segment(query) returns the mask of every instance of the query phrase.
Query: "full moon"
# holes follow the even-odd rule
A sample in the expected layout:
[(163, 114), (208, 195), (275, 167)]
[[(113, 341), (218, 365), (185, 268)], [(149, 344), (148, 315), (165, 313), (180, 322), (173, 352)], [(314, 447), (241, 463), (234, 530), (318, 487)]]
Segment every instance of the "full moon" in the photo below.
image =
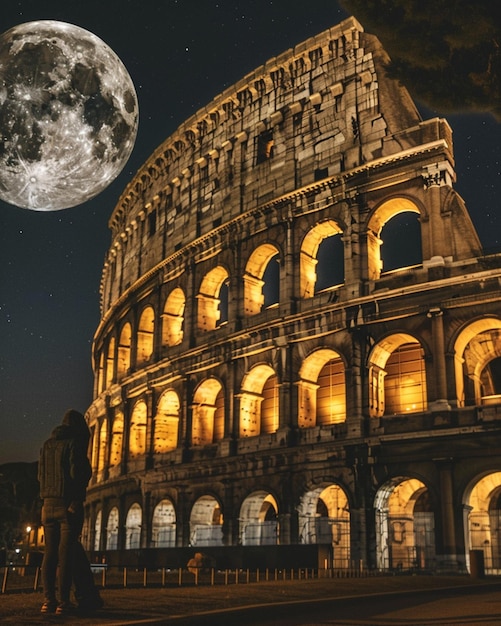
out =
[(121, 60), (105, 43), (91, 32), (71, 24), (44, 19), (19, 25), (0, 35), (0, 199), (18, 207), (41, 211), (54, 211), (79, 205), (93, 198), (106, 188), (121, 172), (133, 150), (138, 126), (138, 102), (133, 82)]

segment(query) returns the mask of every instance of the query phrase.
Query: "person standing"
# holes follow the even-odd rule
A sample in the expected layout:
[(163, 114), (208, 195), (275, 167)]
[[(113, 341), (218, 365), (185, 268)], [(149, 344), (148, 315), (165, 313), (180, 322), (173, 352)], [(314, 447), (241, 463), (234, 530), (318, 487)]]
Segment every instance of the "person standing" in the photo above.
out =
[[(45, 539), (45, 550), (42, 565), (42, 579), (44, 594), (44, 602), (41, 608), (42, 613), (66, 614), (76, 608), (69, 602), (73, 576), (74, 556), (77, 551), (83, 520), (83, 503), (85, 499), (87, 485), (92, 473), (85, 445), (74, 424), (86, 421), (81, 414), (72, 409), (66, 412), (62, 424), (54, 429), (50, 437), (43, 445), (40, 455), (38, 474), (40, 485), (40, 495), (43, 501), (42, 512), (42, 521)], [(59, 565), (58, 584), (59, 602), (56, 593), (56, 576)]]
[[(74, 591), (75, 598), (77, 602), (80, 613), (91, 613), (103, 607), (104, 603), (101, 597), (98, 589), (95, 583), (89, 560), (81, 542), (81, 535), (83, 524), (83, 500), (81, 504), (82, 510), (82, 514), (80, 518), (79, 538), (75, 546), (72, 562)], [(90, 431), (83, 415), (75, 410), (70, 409), (65, 413), (62, 423), (70, 427), (78, 445), (82, 446), (84, 455), (87, 455), (90, 437)]]

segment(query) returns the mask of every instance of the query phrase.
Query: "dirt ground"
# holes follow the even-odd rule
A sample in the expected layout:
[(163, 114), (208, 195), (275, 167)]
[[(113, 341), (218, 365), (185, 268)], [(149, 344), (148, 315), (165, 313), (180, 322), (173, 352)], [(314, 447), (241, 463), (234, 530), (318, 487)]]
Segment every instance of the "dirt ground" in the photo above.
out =
[[(96, 625), (111, 626), (162, 617), (168, 622), (176, 616), (188, 616), (198, 613), (251, 605), (314, 599), (330, 597), (341, 597), (404, 591), (466, 586), (489, 583), (488, 579), (473, 579), (468, 576), (382, 576), (371, 578), (341, 579), (320, 579), (256, 582), (247, 584), (175, 586), (145, 588), (140, 586), (124, 588), (116, 587), (103, 589), (101, 593), (106, 606), (93, 616), (47, 616), (39, 614), (43, 598), (41, 591), (13, 591), (0, 595), (0, 622), (4, 624), (29, 625), (70, 623), (75, 626), (86, 625)], [(500, 583), (497, 578), (491, 582)]]

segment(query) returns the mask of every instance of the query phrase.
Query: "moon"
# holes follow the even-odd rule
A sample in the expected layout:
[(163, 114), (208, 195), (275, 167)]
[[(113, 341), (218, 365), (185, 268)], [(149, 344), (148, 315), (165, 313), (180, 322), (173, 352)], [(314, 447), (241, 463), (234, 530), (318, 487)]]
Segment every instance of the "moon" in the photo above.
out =
[(132, 79), (122, 62), (112, 49), (93, 33), (72, 24), (50, 20), (40, 20), (15, 26), (0, 36), (0, 199), (21, 208), (42, 211), (55, 211), (79, 205), (93, 198), (106, 188), (121, 172), (133, 150), (138, 128), (138, 100)]

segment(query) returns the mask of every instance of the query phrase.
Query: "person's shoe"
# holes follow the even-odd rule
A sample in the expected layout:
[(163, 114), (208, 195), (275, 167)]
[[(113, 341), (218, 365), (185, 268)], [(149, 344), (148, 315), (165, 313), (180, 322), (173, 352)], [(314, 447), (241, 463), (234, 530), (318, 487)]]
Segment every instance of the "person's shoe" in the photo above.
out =
[(46, 614), (48, 614), (55, 613), (58, 605), (56, 600), (45, 600), (41, 607), (41, 613)]
[(76, 606), (70, 602), (69, 601), (65, 601), (58, 604), (55, 612), (56, 612), (57, 615), (65, 615), (75, 613), (76, 609)]

